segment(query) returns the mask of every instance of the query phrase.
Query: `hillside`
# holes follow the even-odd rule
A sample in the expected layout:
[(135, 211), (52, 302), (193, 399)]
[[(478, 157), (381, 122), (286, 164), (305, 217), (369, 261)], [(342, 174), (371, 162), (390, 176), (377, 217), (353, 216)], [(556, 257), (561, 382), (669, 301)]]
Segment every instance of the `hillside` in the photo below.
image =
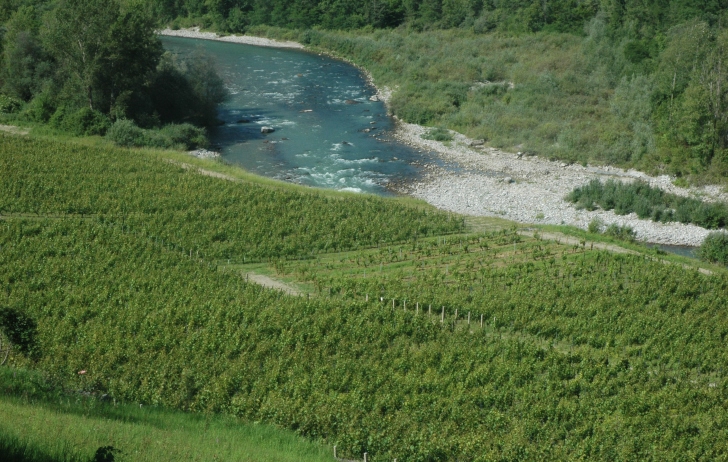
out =
[[(179, 154), (85, 146), (70, 142), (3, 136), (0, 140), (0, 172), (4, 187), (0, 227), (0, 278), (5, 296), (0, 305), (4, 328), (18, 342), (8, 364), (36, 369), (65, 389), (107, 394), (122, 402), (225, 414), (278, 425), (338, 448), (340, 454), (353, 459), (368, 451), (370, 460), (489, 460), (495, 458), (677, 459), (686, 455), (709, 461), (726, 452), (725, 395), (726, 275), (718, 268), (711, 277), (651, 253), (611, 253), (591, 244), (525, 235), (500, 223), (474, 234), (463, 231), (463, 221), (412, 202), (313, 191), (275, 183), (237, 182), (206, 176), (172, 163)], [(312, 296), (291, 296), (247, 282), (243, 274), (258, 271), (296, 284)], [(295, 247), (285, 244), (307, 226), (312, 232)], [(278, 221), (281, 203), (292, 203), (285, 221)], [(215, 238), (224, 229), (226, 240)]]

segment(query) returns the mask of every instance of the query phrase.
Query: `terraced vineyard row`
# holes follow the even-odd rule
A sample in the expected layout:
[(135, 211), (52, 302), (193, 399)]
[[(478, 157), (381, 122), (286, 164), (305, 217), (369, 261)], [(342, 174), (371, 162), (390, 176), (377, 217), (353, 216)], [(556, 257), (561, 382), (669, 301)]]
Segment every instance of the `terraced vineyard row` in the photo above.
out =
[[(38, 212), (55, 214), (54, 219), (15, 217), (0, 221), (0, 311), (3, 319), (21, 319), (22, 334), (9, 364), (37, 369), (65, 389), (106, 393), (118, 400), (203, 412), (221, 412), (285, 427), (333, 446), (346, 458), (358, 458), (366, 451), (370, 460), (663, 460), (716, 460), (728, 453), (728, 389), (725, 344), (728, 333), (728, 278), (723, 272), (708, 276), (641, 255), (617, 254), (523, 236), (512, 230), (471, 235), (453, 234), (463, 222), (380, 199), (360, 198), (342, 199), (202, 178), (140, 152), (100, 150), (101, 164), (123, 169), (125, 156), (141, 170), (123, 173), (119, 183), (102, 171), (73, 174), (51, 155), (63, 152), (69, 164), (84, 164), (76, 155), (93, 152), (69, 145), (27, 141), (0, 145), (3, 211), (28, 213), (30, 184), (44, 184)], [(240, 226), (232, 211), (249, 212), (256, 227), (237, 234), (238, 256), (263, 248), (257, 255), (271, 263), (238, 264), (200, 230), (209, 221), (205, 206), (227, 208), (223, 226)], [(246, 282), (241, 273), (266, 270), (318, 292), (314, 297), (290, 296)], [(62, 217), (63, 208), (91, 189), (98, 190), (92, 218)], [(324, 249), (349, 248), (328, 241), (370, 229), (357, 249), (342, 253), (322, 253)], [(158, 203), (174, 209), (173, 217), (190, 216), (188, 220), (159, 224), (167, 211)], [(286, 249), (286, 241), (299, 238), (300, 252)], [(398, 243), (378, 242), (391, 229)], [(188, 257), (195, 244), (206, 258)], [(56, 173), (63, 171), (74, 184), (62, 183)], [(395, 231), (400, 217), (412, 218)], [(49, 147), (46, 157), (35, 151)]]

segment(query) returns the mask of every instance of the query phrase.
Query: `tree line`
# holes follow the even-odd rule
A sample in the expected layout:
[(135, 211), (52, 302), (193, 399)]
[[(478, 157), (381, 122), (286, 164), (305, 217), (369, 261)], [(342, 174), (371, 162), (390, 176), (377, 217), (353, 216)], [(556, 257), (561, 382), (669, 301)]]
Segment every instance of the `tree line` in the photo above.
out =
[(639, 36), (651, 37), (671, 26), (696, 17), (713, 21), (727, 5), (726, 0), (650, 0), (646, 1), (576, 0), (372, 0), (364, 1), (340, 0), (152, 0), (152, 4), (157, 16), (166, 21), (188, 17), (201, 21), (207, 26), (234, 32), (244, 32), (247, 27), (260, 24), (300, 29), (319, 27), (326, 29), (390, 28), (404, 25), (416, 29), (471, 27), (482, 30), (496, 30), (512, 32), (531, 32), (544, 31), (582, 33), (585, 23), (599, 14), (604, 14), (613, 30), (630, 29)]

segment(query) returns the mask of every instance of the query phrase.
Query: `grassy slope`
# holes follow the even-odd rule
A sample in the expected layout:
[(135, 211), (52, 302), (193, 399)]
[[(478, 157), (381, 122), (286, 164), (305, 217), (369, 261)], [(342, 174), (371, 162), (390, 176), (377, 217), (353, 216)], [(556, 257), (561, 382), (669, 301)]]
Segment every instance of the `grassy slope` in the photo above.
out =
[[(309, 301), (254, 287), (207, 260), (190, 259), (143, 234), (95, 217), (82, 221), (74, 217), (0, 221), (0, 275), (6, 304), (36, 317), (42, 357), (33, 366), (46, 371), (70, 389), (104, 390), (121, 400), (203, 411), (222, 412), (278, 424), (338, 446), (341, 454), (357, 457), (366, 450), (374, 460), (404, 459), (439, 460), (458, 457), (470, 459), (514, 458), (673, 459), (685, 454), (708, 460), (726, 451), (724, 352), (726, 276), (709, 277), (639, 256), (613, 254), (521, 236), (508, 229), (480, 235), (433, 237), (369, 247), (303, 261), (274, 260), (270, 267), (320, 289), (322, 295)], [(37, 164), (2, 171), (4, 179), (24, 174), (24, 189), (41, 182), (55, 155), (69, 165), (88, 159), (89, 149), (35, 140)], [(186, 182), (189, 198), (202, 191), (221, 201), (215, 190), (250, 186), (207, 178), (200, 182)], [(174, 165), (152, 163), (157, 187), (164, 192), (168, 181), (188, 180)], [(414, 302), (446, 308), (446, 322), (411, 311)], [(130, 151), (109, 149), (94, 160), (129, 162)], [(77, 198), (60, 186), (49, 204), (59, 207)], [(108, 187), (102, 169), (83, 188)], [(482, 329), (463, 320), (466, 312), (487, 322)], [(22, 193), (9, 203), (19, 211), (31, 196)], [(150, 185), (136, 192), (152, 200), (159, 194)], [(508, 228), (504, 222), (495, 220), (481, 225)], [(13, 364), (31, 364), (25, 357), (13, 356)], [(141, 150), (134, 155), (158, 156)], [(143, 183), (145, 171), (135, 177)]]
[(176, 412), (148, 406), (115, 405), (74, 393), (55, 393), (51, 390), (29, 390), (32, 383), (43, 382), (39, 375), (0, 367), (0, 386), (5, 392), (0, 398), (0, 458), (24, 462), (90, 460), (98, 448), (108, 446), (118, 449), (115, 461), (178, 461), (182, 460), (261, 461), (331, 461), (329, 450), (286, 431), (267, 425), (247, 423), (231, 417)]

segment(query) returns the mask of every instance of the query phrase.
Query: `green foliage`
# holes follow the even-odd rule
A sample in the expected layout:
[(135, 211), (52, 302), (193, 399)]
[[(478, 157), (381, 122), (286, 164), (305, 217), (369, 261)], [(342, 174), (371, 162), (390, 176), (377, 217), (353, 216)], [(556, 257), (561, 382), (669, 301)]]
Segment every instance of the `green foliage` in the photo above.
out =
[[(293, 429), (305, 437), (325, 440), (348, 459), (367, 451), (372, 460), (492, 460), (520, 454), (543, 460), (566, 460), (588, 453), (591, 459), (644, 458), (674, 459), (676, 454), (699, 454), (696, 459), (715, 459), (726, 451), (725, 348), (727, 279), (722, 273), (710, 276), (636, 255), (610, 253), (520, 236), (516, 229), (478, 235), (425, 237), (461, 229), (461, 222), (373, 197), (332, 198), (204, 177), (139, 151), (100, 149), (14, 137), (0, 137), (0, 209), (8, 219), (0, 221), (0, 283), (5, 292), (4, 306), (25, 313), (37, 323), (38, 368), (66, 389), (108, 394), (118, 400), (207, 412), (222, 412)], [(234, 263), (224, 272), (228, 257), (241, 264), (241, 256), (270, 259), (281, 275), (291, 274), (316, 288), (317, 297), (292, 297), (248, 283), (240, 275), (248, 267)], [(10, 359), (12, 365), (30, 364), (18, 351)], [(347, 254), (325, 255), (320, 250), (351, 249)], [(46, 219), (16, 217), (17, 213), (49, 215)], [(15, 428), (25, 419), (3, 417)]]
[(124, 147), (138, 147), (145, 146), (149, 143), (144, 129), (138, 127), (133, 121), (126, 119), (121, 119), (114, 122), (108, 131), (106, 137), (118, 145)]
[(0, 113), (9, 114), (15, 113), (19, 111), (22, 107), (22, 102), (19, 100), (9, 96), (0, 93)]
[(704, 240), (698, 250), (697, 254), (702, 260), (723, 265), (728, 267), (728, 235), (724, 232), (711, 232)]
[[(152, 240), (103, 223), (71, 219), (45, 222), (15, 220), (1, 224), (3, 280), (13, 279), (10, 304), (25, 300), (39, 318), (38, 329), (44, 353), (38, 367), (75, 389), (108, 393), (120, 400), (209, 412), (224, 412), (296, 429), (303, 436), (325, 439), (351, 458), (366, 451), (374, 461), (396, 458), (491, 459), (518, 449), (548, 460), (564, 460), (593, 446), (602, 448), (593, 458), (607, 460), (612, 453), (635, 451), (666, 457), (680, 448), (713, 457), (723, 452), (724, 431), (719, 424), (725, 412), (721, 366), (726, 361), (721, 334), (724, 330), (725, 277), (707, 277), (637, 256), (590, 252), (538, 241), (522, 241), (512, 232), (443, 239), (426, 239), (396, 248), (372, 249), (369, 276), (321, 278), (322, 289), (318, 298), (288, 297), (244, 282), (235, 272), (227, 273), (156, 244)], [(665, 418), (665, 408), (689, 417), (687, 423)], [(377, 260), (400, 265), (379, 276)], [(619, 428), (599, 422), (619, 414)], [(674, 437), (683, 424), (697, 429)], [(33, 280), (13, 278), (33, 270)], [(440, 323), (440, 306), (445, 306), (445, 324)], [(593, 431), (584, 436), (580, 429), (592, 425)], [(435, 309), (430, 317), (423, 310), (429, 304)], [(467, 312), (474, 314), (470, 327), (466, 321)]]
[(215, 123), (217, 114), (216, 107), (226, 99), (228, 94), (223, 82), (216, 72), (216, 65), (213, 58), (198, 51), (189, 56), (181, 57), (168, 54), (164, 55), (150, 84), (150, 96), (154, 106), (164, 124), (176, 121), (190, 121), (197, 124), (206, 125), (211, 125)]
[(344, 200), (313, 194), (304, 194), (249, 184), (240, 185), (211, 178), (178, 167), (171, 170), (165, 162), (151, 159), (142, 152), (130, 152), (117, 149), (95, 149), (56, 142), (47, 142), (4, 136), (0, 138), (0, 171), (4, 180), (0, 185), (0, 211), (12, 213), (30, 211), (44, 213), (94, 214), (108, 222), (149, 235), (169, 248), (198, 251), (207, 258), (244, 260), (309, 256), (314, 252), (356, 248), (410, 239), (414, 237), (460, 231), (464, 224), (444, 213), (436, 213), (409, 208), (382, 199), (366, 196), (356, 196)]
[(431, 129), (425, 134), (422, 135), (423, 138), (426, 139), (438, 141), (442, 142), (451, 141), (453, 138), (450, 132), (446, 129), (440, 127), (436, 127), (438, 128)]
[(37, 326), (35, 321), (25, 313), (14, 308), (0, 307), (0, 330), (11, 343), (13, 347), (18, 349), (22, 353), (31, 357), (38, 357), (36, 334)]
[(196, 127), (190, 124), (168, 124), (159, 129), (143, 129), (135, 125), (133, 121), (125, 119), (119, 119), (112, 125), (107, 134), (107, 138), (122, 147), (150, 147), (185, 150), (189, 150), (207, 146), (208, 142), (204, 128)]
[(83, 107), (74, 111), (65, 106), (61, 106), (49, 120), (49, 125), (62, 130), (76, 136), (105, 135), (111, 124), (109, 118), (100, 112), (87, 107)]
[(633, 228), (626, 225), (621, 226), (616, 224), (612, 223), (604, 230), (604, 234), (611, 237), (621, 240), (632, 242), (636, 241), (636, 233)]
[(597, 234), (601, 232), (604, 225), (603, 221), (599, 218), (595, 216), (589, 223), (587, 228), (588, 232), (593, 234)]
[(595, 210), (598, 206), (605, 210), (613, 210), (618, 216), (635, 212), (642, 219), (648, 218), (660, 222), (678, 221), (682, 223), (690, 223), (710, 229), (724, 228), (728, 223), (728, 208), (725, 203), (706, 203), (694, 198), (683, 197), (667, 193), (642, 181), (627, 183), (611, 180), (605, 182), (595, 179), (584, 186), (575, 188), (566, 198), (580, 209)]

